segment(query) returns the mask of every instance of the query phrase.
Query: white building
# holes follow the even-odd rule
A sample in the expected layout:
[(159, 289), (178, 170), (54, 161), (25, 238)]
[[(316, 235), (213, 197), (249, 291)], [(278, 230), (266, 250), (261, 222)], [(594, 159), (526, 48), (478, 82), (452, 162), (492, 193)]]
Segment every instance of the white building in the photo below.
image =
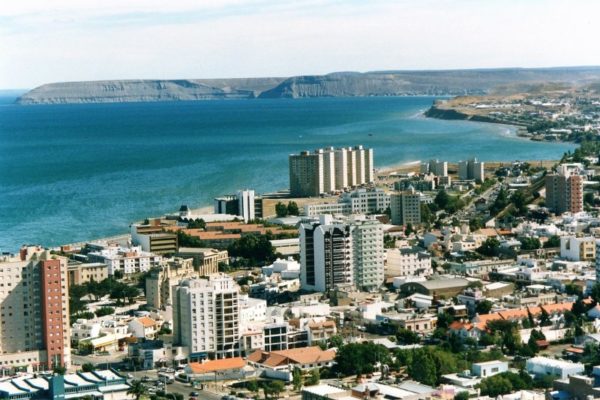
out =
[(485, 178), (484, 171), (484, 162), (479, 162), (477, 158), (474, 158), (467, 161), (460, 161), (458, 165), (458, 171), (459, 179), (464, 180), (474, 180), (478, 182), (483, 182)]
[(560, 238), (560, 257), (572, 261), (591, 261), (595, 259), (596, 255), (596, 240), (592, 237), (564, 236)]
[(386, 249), (386, 257), (387, 261), (385, 271), (385, 275), (394, 277), (405, 276), (429, 276), (433, 274), (433, 271), (431, 261), (431, 255), (427, 252), (417, 247), (412, 248)]
[(508, 371), (508, 364), (506, 361), (494, 360), (495, 361), (481, 362), (472, 364), (471, 370), (473, 374), (481, 378), (484, 378)]
[(356, 287), (366, 290), (375, 290), (383, 284), (384, 280), (384, 269), (383, 226), (379, 221), (374, 218), (357, 218), (350, 219), (352, 230), (352, 242), (354, 273), (354, 283)]
[(126, 275), (136, 273), (145, 272), (160, 264), (162, 257), (142, 250), (141, 246), (133, 246), (128, 248), (116, 246), (108, 246), (102, 249), (88, 253), (88, 257), (91, 261), (105, 263), (108, 267), (108, 271), (109, 275), (114, 275), (115, 271), (121, 271)]
[(71, 327), (71, 341), (73, 345), (76, 345), (79, 341), (91, 338), (99, 337), (101, 330), (101, 326), (100, 322), (94, 321), (90, 321), (83, 319), (78, 319)]
[(262, 272), (265, 276), (270, 277), (274, 273), (279, 273), (282, 279), (298, 279), (300, 275), (300, 264), (291, 257), (287, 259), (276, 259), (270, 266), (266, 266), (262, 267)]
[(240, 316), (239, 309), (239, 288), (232, 278), (224, 274), (214, 274), (205, 279), (184, 280), (175, 290), (173, 297), (174, 343), (188, 347), (191, 358), (224, 358), (239, 356), (239, 340), (240, 336), (239, 327)]
[(250, 221), (255, 219), (255, 194), (254, 190), (247, 190), (241, 190), (237, 192), (238, 208), (239, 216), (243, 218), (244, 222), (248, 223)]
[(561, 379), (564, 379), (572, 375), (584, 374), (585, 368), (583, 364), (543, 357), (534, 357), (526, 360), (526, 371), (537, 376), (538, 377), (552, 375), (556, 376)]
[(339, 221), (334, 222), (333, 217), (326, 215), (321, 215), (319, 222), (305, 223), (300, 226), (301, 268), (300, 280), (303, 289), (323, 292), (331, 290), (341, 286), (348, 286), (354, 284), (354, 267), (352, 262), (353, 252), (353, 246), (351, 234), (351, 226)]

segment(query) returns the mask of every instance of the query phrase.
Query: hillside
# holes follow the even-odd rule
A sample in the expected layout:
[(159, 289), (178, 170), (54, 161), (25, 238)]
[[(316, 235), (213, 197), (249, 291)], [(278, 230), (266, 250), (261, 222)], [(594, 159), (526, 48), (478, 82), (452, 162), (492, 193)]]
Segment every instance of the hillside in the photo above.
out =
[(360, 73), (352, 72), (340, 72), (323, 75), (301, 76), (285, 78), (211, 79), (169, 80), (124, 80), (53, 83), (44, 85), (27, 92), (16, 101), (21, 104), (94, 103), (115, 102), (168, 101), (227, 99), (331, 97), (379, 96), (425, 95), (479, 95), (497, 92), (519, 91), (526, 87), (536, 88), (540, 85), (587, 84), (600, 81), (600, 67), (568, 67), (570, 68), (453, 70), (421, 71), (387, 71)]

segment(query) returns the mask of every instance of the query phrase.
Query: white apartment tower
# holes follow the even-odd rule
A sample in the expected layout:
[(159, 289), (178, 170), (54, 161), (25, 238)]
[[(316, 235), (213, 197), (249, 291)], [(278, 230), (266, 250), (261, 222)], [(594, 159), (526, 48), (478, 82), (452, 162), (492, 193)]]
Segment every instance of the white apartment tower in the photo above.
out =
[(474, 180), (477, 182), (482, 182), (485, 180), (484, 167), (484, 163), (479, 161), (476, 157), (466, 161), (459, 161), (458, 166), (458, 171), (459, 179), (464, 180)]
[(0, 369), (9, 369), (17, 367), (27, 367), (28, 371), (50, 370), (58, 366), (68, 367), (70, 363), (70, 334), (67, 259), (52, 255), (47, 251), (38, 247), (23, 247), (18, 255), (0, 255), (0, 302), (1, 306), (0, 323)]
[(354, 277), (355, 287), (369, 291), (378, 289), (384, 283), (384, 250), (383, 246), (384, 240), (383, 228), (380, 222), (374, 218), (354, 218), (351, 220), (352, 230)]
[(239, 323), (240, 319), (239, 288), (232, 278), (224, 274), (214, 274), (205, 279), (194, 279), (186, 280), (176, 287), (173, 294), (174, 341), (178, 344), (189, 348), (190, 358), (205, 358), (218, 359), (239, 356), (240, 352), (239, 347), (240, 330)]
[(318, 149), (311, 153), (307, 151), (289, 156), (290, 194), (295, 197), (316, 197), (323, 193), (327, 193), (373, 182), (374, 178), (373, 165), (373, 149), (364, 149), (362, 145), (353, 147), (336, 149), (332, 148)]
[(240, 190), (237, 192), (238, 208), (239, 216), (241, 216), (246, 223), (250, 221), (255, 219), (255, 194), (254, 190), (244, 189), (246, 190)]

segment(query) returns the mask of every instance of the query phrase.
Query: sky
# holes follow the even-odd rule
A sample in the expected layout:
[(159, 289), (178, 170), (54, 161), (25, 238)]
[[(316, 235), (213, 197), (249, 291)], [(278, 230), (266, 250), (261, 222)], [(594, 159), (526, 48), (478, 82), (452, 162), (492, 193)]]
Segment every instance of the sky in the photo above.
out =
[(592, 0), (301, 0), (294, 1), (275, 0), (4, 0), (0, 2), (0, 89), (27, 89), (51, 82), (114, 79), (156, 79), (288, 76), (306, 74), (322, 74), (337, 71), (363, 71), (402, 69), (437, 69), (600, 65), (599, 37), (600, 1)]

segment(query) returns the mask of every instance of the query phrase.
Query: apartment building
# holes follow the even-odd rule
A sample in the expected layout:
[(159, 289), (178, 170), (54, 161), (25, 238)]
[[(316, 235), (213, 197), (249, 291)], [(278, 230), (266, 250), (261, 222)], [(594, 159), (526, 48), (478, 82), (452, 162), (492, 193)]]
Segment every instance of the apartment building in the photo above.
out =
[(366, 214), (383, 213), (390, 205), (390, 196), (383, 189), (370, 189), (360, 188), (348, 193), (344, 193), (337, 203), (306, 204), (304, 210), (304, 216), (316, 216), (324, 214), (340, 214), (344, 215), (357, 214)]
[(153, 221), (148, 224), (132, 224), (130, 230), (133, 246), (141, 246), (143, 251), (158, 254), (172, 254), (176, 252), (178, 248), (178, 241), (176, 233), (168, 233), (164, 232), (165, 228), (172, 225), (165, 225), (164, 224)]
[(584, 177), (576, 174), (576, 170), (565, 168), (559, 168), (559, 173), (553, 174), (547, 174), (545, 178), (546, 198), (546, 206), (552, 211), (557, 214), (561, 214), (565, 212), (577, 213), (583, 211), (583, 187)]
[(108, 278), (109, 274), (107, 265), (103, 263), (83, 263), (70, 261), (68, 265), (68, 279), (69, 285), (82, 285), (91, 281), (100, 282)]
[(592, 237), (583, 237), (568, 236), (560, 238), (560, 257), (572, 261), (591, 261), (596, 259), (596, 240)]
[(187, 279), (174, 289), (173, 298), (173, 308), (174, 342), (179, 345), (188, 347), (191, 359), (216, 359), (240, 356), (239, 342), (240, 336), (239, 323), (240, 319), (239, 306), (239, 288), (232, 278), (224, 274), (214, 274), (205, 279)]
[(160, 264), (162, 257), (143, 250), (141, 246), (133, 246), (128, 248), (117, 246), (102, 247), (98, 250), (87, 253), (88, 259), (92, 262), (96, 262), (106, 264), (108, 268), (108, 275), (114, 275), (115, 271), (120, 271), (126, 275), (136, 273), (145, 272)]
[(409, 224), (417, 225), (421, 223), (421, 205), (420, 194), (416, 193), (413, 191), (405, 191), (391, 194), (390, 206), (392, 223), (395, 225), (404, 225)]
[(182, 280), (197, 277), (203, 275), (195, 271), (191, 258), (176, 258), (163, 262), (161, 266), (152, 269), (150, 273), (146, 278), (145, 283), (145, 288), (146, 300), (148, 305), (157, 309), (163, 308), (171, 304), (172, 298), (173, 288), (179, 284)]
[(361, 146), (335, 149), (334, 148), (318, 149), (313, 152), (304, 151), (299, 154), (293, 154), (289, 156), (290, 195), (294, 197), (313, 197), (321, 194), (366, 184), (374, 181), (373, 162), (373, 149), (367, 149)]
[(383, 284), (384, 280), (384, 269), (383, 226), (375, 218), (357, 217), (348, 221), (351, 225), (352, 246), (353, 256), (352, 261), (354, 269), (354, 285), (358, 288), (368, 291), (375, 290)]
[(395, 277), (418, 276), (429, 276), (433, 274), (430, 254), (422, 249), (417, 247), (409, 247), (403, 248), (386, 249), (386, 259), (385, 275)]
[(484, 162), (480, 162), (477, 158), (473, 158), (465, 161), (459, 161), (458, 166), (458, 175), (460, 180), (474, 180), (481, 183), (485, 180), (484, 167)]
[(444, 177), (448, 176), (448, 163), (445, 161), (441, 161), (437, 159), (433, 159), (427, 162), (421, 163), (420, 168), (420, 174), (432, 174), (439, 177)]
[(300, 280), (303, 289), (325, 292), (341, 286), (347, 286), (354, 284), (353, 250), (351, 234), (351, 229), (349, 225), (338, 221), (334, 222), (330, 215), (321, 215), (318, 222), (305, 223), (300, 226), (301, 269)]
[(193, 266), (201, 276), (206, 276), (217, 273), (218, 271), (219, 264), (229, 264), (228, 250), (223, 250), (208, 248), (193, 248), (181, 247), (176, 255), (185, 258), (191, 258), (193, 261)]
[(38, 247), (23, 247), (17, 256), (6, 255), (0, 256), (0, 369), (25, 368), (31, 371), (52, 369), (56, 366), (70, 366), (70, 331), (69, 316), (67, 259), (53, 255), (47, 251)]

